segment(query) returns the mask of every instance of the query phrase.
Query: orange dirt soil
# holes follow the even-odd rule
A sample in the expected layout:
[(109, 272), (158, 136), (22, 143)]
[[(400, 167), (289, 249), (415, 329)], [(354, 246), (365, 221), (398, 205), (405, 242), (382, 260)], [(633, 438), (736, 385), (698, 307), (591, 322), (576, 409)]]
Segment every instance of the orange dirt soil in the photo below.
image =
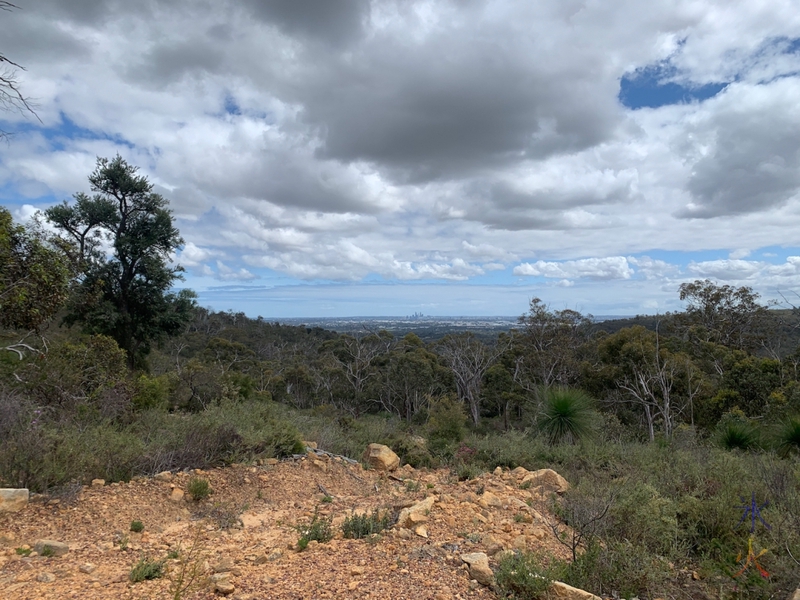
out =
[[(336, 457), (310, 455), (306, 458), (259, 466), (236, 465), (226, 468), (136, 479), (128, 483), (86, 486), (72, 501), (35, 498), (20, 512), (0, 514), (0, 599), (205, 599), (226, 597), (238, 600), (349, 598), (435, 600), (497, 598), (493, 590), (472, 580), (460, 555), (475, 552), (487, 552), (492, 568), (501, 549), (539, 549), (564, 557), (565, 548), (556, 540), (548, 524), (553, 521), (541, 492), (520, 488), (524, 470), (496, 470), (472, 481), (460, 482), (448, 471), (415, 470), (407, 466), (390, 475), (362, 468)], [(436, 502), (408, 528), (395, 527), (369, 539), (343, 539), (340, 525), (347, 516), (380, 508), (396, 512), (432, 496)], [(334, 538), (325, 544), (311, 542), (305, 551), (297, 551), (298, 525), (310, 522), (316, 512), (319, 518), (332, 519)], [(166, 561), (164, 577), (132, 584), (130, 571), (142, 557)], [(22, 556), (17, 552), (41, 538), (68, 543), (70, 550), (65, 556)], [(191, 477), (207, 478), (214, 493), (197, 503), (172, 489), (185, 490)], [(193, 588), (175, 597), (174, 588), (182, 570), (196, 574)], [(129, 531), (134, 519), (145, 525), (142, 534)], [(177, 549), (179, 558), (166, 557)]]

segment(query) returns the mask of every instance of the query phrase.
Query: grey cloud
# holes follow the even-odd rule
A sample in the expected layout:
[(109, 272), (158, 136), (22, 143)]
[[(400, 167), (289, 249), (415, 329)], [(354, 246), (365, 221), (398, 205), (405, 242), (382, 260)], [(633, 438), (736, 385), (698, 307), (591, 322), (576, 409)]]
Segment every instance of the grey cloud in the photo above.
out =
[(294, 0), (246, 0), (245, 4), (256, 17), (269, 24), (274, 24), (288, 34), (324, 41), (337, 46), (355, 41), (360, 36), (364, 21), (368, 15), (370, 6), (368, 0), (305, 0), (301, 2)]
[(694, 203), (679, 213), (680, 218), (705, 218), (759, 212), (782, 204), (800, 191), (800, 113), (796, 108), (796, 100), (791, 100), (792, 106), (787, 106), (785, 93), (798, 90), (795, 82), (778, 82), (775, 86), (783, 87), (776, 98), (738, 98), (747, 104), (740, 108), (730, 108), (713, 119), (714, 149), (695, 163), (687, 188)]
[(452, 177), (478, 169), (483, 170), (529, 157), (540, 158), (558, 153), (579, 151), (609, 138), (620, 116), (615, 103), (587, 92), (602, 85), (602, 76), (591, 71), (571, 73), (569, 77), (555, 77), (541, 64), (559, 60), (544, 50), (536, 57), (523, 52), (523, 39), (512, 39), (501, 45), (477, 25), (474, 29), (454, 28), (418, 45), (402, 40), (377, 36), (361, 47), (358, 56), (338, 61), (306, 83), (301, 98), (305, 108), (304, 119), (321, 130), (325, 142), (318, 155), (347, 161), (362, 160), (382, 165), (398, 181), (422, 181)]
[(223, 63), (223, 49), (216, 44), (217, 40), (210, 35), (206, 37), (194, 36), (186, 39), (172, 40), (154, 46), (141, 55), (141, 59), (134, 63), (126, 69), (126, 75), (129, 80), (141, 83), (149, 82), (153, 86), (161, 86), (178, 82), (188, 74), (218, 71)]

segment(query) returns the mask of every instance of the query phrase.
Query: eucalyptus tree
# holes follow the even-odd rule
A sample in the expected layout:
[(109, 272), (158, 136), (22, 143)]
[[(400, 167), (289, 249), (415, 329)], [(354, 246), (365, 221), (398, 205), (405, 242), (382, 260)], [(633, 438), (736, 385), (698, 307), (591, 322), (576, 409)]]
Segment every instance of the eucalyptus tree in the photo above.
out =
[(434, 350), (444, 361), (451, 370), (455, 380), (458, 397), (468, 408), (473, 424), (477, 425), (480, 421), (481, 411), (481, 388), (484, 377), (488, 370), (508, 347), (508, 343), (505, 338), (492, 345), (484, 344), (470, 332), (465, 333), (447, 335), (434, 346)]
[(146, 177), (137, 174), (138, 169), (117, 155), (114, 159), (98, 158), (96, 168), (89, 178), (92, 196), (77, 194), (73, 205), (66, 202), (44, 211), (48, 220), (60, 230), (63, 237), (77, 248), (75, 260), (81, 274), (76, 283), (65, 321), (68, 325), (79, 323), (87, 333), (102, 334), (112, 337), (127, 354), (129, 367), (141, 364), (154, 342), (179, 333), (191, 318), (195, 306), (194, 293), (188, 290), (173, 292), (172, 287), (181, 277), (182, 267), (171, 265), (171, 256), (183, 243), (165, 199), (153, 191), (153, 186)]

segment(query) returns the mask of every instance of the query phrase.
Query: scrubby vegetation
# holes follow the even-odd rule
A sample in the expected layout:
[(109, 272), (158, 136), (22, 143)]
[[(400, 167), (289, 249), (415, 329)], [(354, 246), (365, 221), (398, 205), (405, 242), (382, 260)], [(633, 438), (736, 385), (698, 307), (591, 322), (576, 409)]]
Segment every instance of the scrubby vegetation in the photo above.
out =
[[(573, 485), (564, 497), (546, 508), (560, 518), (551, 524), (573, 556), (567, 564), (550, 557), (517, 555), (502, 563), (498, 580), (517, 597), (536, 597), (540, 579), (555, 576), (599, 594), (646, 598), (684, 595), (765, 598), (788, 594), (800, 565), (800, 369), (796, 310), (770, 311), (751, 290), (695, 281), (676, 290), (687, 304), (684, 313), (600, 325), (574, 310), (553, 311), (535, 297), (516, 328), (490, 341), (454, 332), (431, 344), (410, 333), (399, 339), (384, 331), (342, 334), (315, 328), (296, 327), (195, 307), (190, 293), (173, 294), (168, 287), (180, 274), (162, 260), (180, 241), (164, 200), (121, 161), (100, 162), (92, 185), (105, 185), (115, 177), (132, 178), (162, 235), (156, 248), (123, 244), (112, 259), (98, 255), (97, 238), (68, 231), (56, 239), (40, 227), (20, 228), (0, 209), (0, 428), (0, 485), (66, 496), (95, 477), (111, 482), (168, 470), (210, 467), (302, 453), (305, 438), (334, 453), (359, 458), (368, 443), (386, 443), (414, 467), (448, 467), (461, 479), (470, 479), (496, 467), (554, 468)], [(153, 262), (154, 285), (128, 282), (127, 294), (150, 294), (158, 301), (120, 304), (114, 287), (90, 287), (89, 282), (119, 276), (131, 250)], [(112, 233), (118, 218), (108, 203), (83, 201), (48, 213), (56, 224), (82, 232), (95, 209), (106, 211), (100, 225)], [(326, 519), (318, 518), (301, 531), (301, 542), (325, 538)], [(373, 529), (373, 522), (350, 522), (353, 535)], [(188, 493), (198, 499), (205, 495), (199, 488)]]

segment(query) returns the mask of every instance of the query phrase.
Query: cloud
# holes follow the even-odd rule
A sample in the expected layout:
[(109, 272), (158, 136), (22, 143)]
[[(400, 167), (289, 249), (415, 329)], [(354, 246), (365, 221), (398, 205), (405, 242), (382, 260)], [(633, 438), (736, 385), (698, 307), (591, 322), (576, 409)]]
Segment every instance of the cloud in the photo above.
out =
[[(0, 15), (4, 52), (28, 69), (19, 73), (24, 90), (37, 102), (41, 124), (30, 116), (2, 112), (0, 128), (17, 131), (10, 145), (0, 145), (0, 179), (5, 201), (15, 210), (26, 204), (40, 209), (84, 190), (97, 157), (120, 153), (143, 171), (170, 202), (186, 245), (180, 257), (200, 286), (216, 279), (295, 282), (387, 280), (400, 286), (425, 281), (512, 283), (514, 275), (589, 302), (602, 296), (609, 310), (624, 310), (621, 299), (586, 290), (588, 285), (623, 285), (641, 296), (628, 299), (633, 313), (650, 301), (663, 308), (683, 277), (717, 277), (767, 286), (790, 286), (793, 262), (770, 258), (760, 250), (782, 247), (781, 256), (797, 254), (796, 222), (800, 216), (800, 55), (797, 51), (800, 13), (783, 0), (678, 4), (668, 1), (603, 3), (422, 0), (352, 0), (306, 4), (281, 0), (225, 0), (196, 7), (164, 0), (136, 4), (119, 0), (40, 1)], [(629, 110), (618, 99), (623, 78), (656, 71), (664, 82), (686, 87), (725, 84), (714, 97)], [(712, 251), (729, 262), (650, 259), (662, 252)]]
[(562, 278), (566, 279), (583, 278), (598, 280), (629, 279), (634, 273), (625, 257), (618, 256), (603, 258), (592, 258), (560, 262), (538, 261), (534, 263), (523, 263), (514, 268), (513, 275), (530, 276), (539, 276), (549, 278)]
[(249, 281), (257, 278), (258, 277), (246, 269), (242, 268), (235, 270), (229, 267), (220, 261), (216, 261), (217, 271), (217, 276), (220, 280), (227, 281)]

